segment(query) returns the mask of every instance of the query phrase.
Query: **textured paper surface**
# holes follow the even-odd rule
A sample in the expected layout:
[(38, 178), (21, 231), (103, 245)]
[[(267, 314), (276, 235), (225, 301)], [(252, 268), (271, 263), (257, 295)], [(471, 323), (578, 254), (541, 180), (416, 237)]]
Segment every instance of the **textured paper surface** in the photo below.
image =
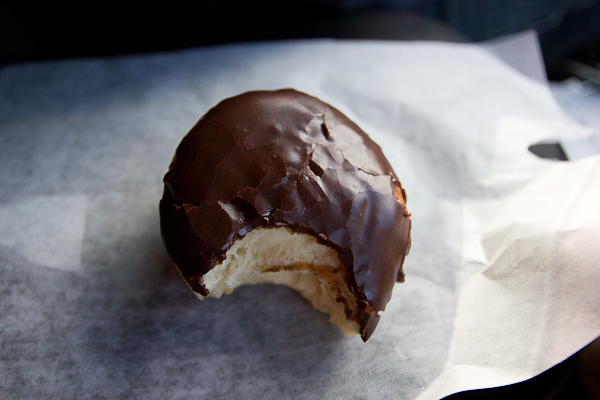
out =
[(600, 155), (600, 114), (598, 111), (600, 108), (600, 88), (588, 81), (582, 82), (575, 78), (571, 78), (561, 82), (553, 82), (551, 85), (552, 92), (563, 109), (577, 121), (588, 127), (589, 131), (577, 140), (565, 140), (560, 143), (569, 160), (575, 160), (593, 155)]
[[(534, 230), (535, 238), (513, 234), (510, 222), (520, 211), (516, 198), (547, 201), (554, 194), (528, 190), (532, 181), (554, 170), (555, 163), (537, 159), (527, 152), (527, 146), (538, 141), (578, 138), (582, 128), (562, 114), (546, 86), (528, 79), (477, 46), (453, 44), (313, 41), (221, 47), (167, 54), (92, 60), (77, 60), (13, 66), (0, 69), (0, 301), (0, 392), (3, 398), (35, 397), (234, 398), (439, 398), (458, 390), (507, 383), (527, 378), (560, 361), (599, 334), (598, 313), (586, 307), (600, 302), (593, 292), (576, 302), (579, 286), (598, 277), (586, 267), (593, 258), (569, 258), (574, 249), (596, 250), (589, 244), (600, 221), (585, 217), (586, 228), (565, 232), (543, 224)], [(200, 116), (221, 99), (248, 90), (293, 87), (326, 100), (354, 120), (381, 145), (406, 189), (414, 226), (411, 252), (405, 263), (406, 282), (398, 285), (375, 333), (366, 345), (357, 338), (348, 339), (290, 289), (271, 286), (244, 287), (218, 300), (198, 301), (185, 285), (165, 253), (159, 234), (158, 208), (163, 176), (179, 141)], [(572, 266), (577, 272), (550, 305), (537, 297), (530, 302), (520, 294), (531, 285), (551, 292), (554, 274)], [(527, 259), (522, 271), (532, 279), (513, 279), (500, 290), (482, 290), (501, 281), (502, 259)], [(473, 319), (488, 311), (487, 301), (499, 303), (498, 316), (514, 310), (515, 321), (507, 332), (502, 317), (473, 325)], [(561, 239), (564, 246), (558, 254), (530, 253), (528, 241), (541, 238), (541, 250)], [(563, 307), (573, 319), (548, 321), (547, 307)], [(563, 178), (581, 174), (580, 167), (593, 177), (598, 164), (575, 164)], [(597, 200), (598, 190), (591, 186), (572, 202)], [(511, 248), (510, 237), (527, 246)], [(516, 323), (536, 316), (532, 325)], [(465, 345), (467, 339), (489, 337)], [(499, 223), (490, 217), (505, 215)]]
[(453, 337), (445, 370), (419, 399), (438, 398), (440, 391), (456, 391), (505, 385), (528, 379), (578, 351), (581, 345), (593, 341), (600, 330), (600, 294), (600, 272), (597, 267), (600, 262), (600, 209), (597, 204), (600, 187), (600, 156), (573, 163), (562, 163), (551, 167), (523, 189), (501, 201), (477, 200), (464, 202), (465, 226), (478, 231), (477, 225), (483, 226), (483, 235), (473, 235), (464, 242), (463, 262), (478, 266), (481, 271), (468, 279), (459, 292)]

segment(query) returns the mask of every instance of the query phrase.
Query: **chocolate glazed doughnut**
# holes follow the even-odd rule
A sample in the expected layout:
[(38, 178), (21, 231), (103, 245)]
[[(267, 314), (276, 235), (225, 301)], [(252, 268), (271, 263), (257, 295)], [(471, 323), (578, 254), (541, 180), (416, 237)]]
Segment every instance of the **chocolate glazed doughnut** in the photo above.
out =
[(286, 285), (296, 290), (319, 310), (328, 313), (331, 320), (347, 335), (360, 334), (364, 342), (371, 336), (379, 320), (378, 312), (383, 310), (390, 299), (395, 282), (404, 280), (402, 265), (410, 244), (411, 221), (406, 206), (406, 195), (397, 177), (378, 146), (354, 123), (336, 109), (316, 98), (290, 89), (249, 92), (223, 101), (202, 117), (181, 142), (164, 180), (164, 192), (160, 207), (162, 237), (167, 250), (189, 286), (198, 297), (219, 297), (240, 285), (266, 282)]

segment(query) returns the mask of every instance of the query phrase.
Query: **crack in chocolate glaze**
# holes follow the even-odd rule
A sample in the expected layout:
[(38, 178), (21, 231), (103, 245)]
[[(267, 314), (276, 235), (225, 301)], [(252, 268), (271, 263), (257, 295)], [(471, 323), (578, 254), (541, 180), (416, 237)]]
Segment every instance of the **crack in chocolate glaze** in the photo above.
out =
[(410, 215), (405, 207), (406, 196), (394, 172), (378, 146), (354, 123), (337, 110), (315, 98), (290, 89), (276, 91), (249, 92), (223, 101), (202, 117), (181, 142), (164, 180), (165, 190), (160, 204), (161, 228), (165, 246), (192, 290), (204, 296), (210, 294), (202, 282), (202, 276), (224, 260), (231, 245), (255, 228), (287, 227), (296, 232), (312, 235), (322, 244), (329, 246), (338, 252), (340, 260), (348, 269), (348, 286), (357, 300), (358, 310), (350, 318), (358, 322), (362, 339), (366, 341), (371, 336), (379, 319), (378, 311), (383, 311), (391, 296), (395, 281), (404, 281), (402, 266), (410, 241)]

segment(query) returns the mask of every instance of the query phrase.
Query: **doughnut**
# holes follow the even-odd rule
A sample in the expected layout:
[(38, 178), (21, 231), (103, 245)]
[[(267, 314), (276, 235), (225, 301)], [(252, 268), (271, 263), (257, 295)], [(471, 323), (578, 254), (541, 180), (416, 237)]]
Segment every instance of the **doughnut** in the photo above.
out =
[(292, 89), (273, 91), (251, 91), (223, 100), (204, 115), (181, 141), (164, 178), (164, 191), (159, 206), (162, 239), (168, 253), (191, 290), (201, 299), (229, 294), (238, 286), (264, 283), (283, 285), (296, 291), (316, 309), (329, 315), (330, 320), (347, 336), (360, 335), (365, 343), (372, 334), (391, 296), (396, 282), (404, 281), (403, 263), (410, 246), (411, 219), (406, 206), (406, 194), (380, 147), (354, 123), (338, 110), (316, 98)]

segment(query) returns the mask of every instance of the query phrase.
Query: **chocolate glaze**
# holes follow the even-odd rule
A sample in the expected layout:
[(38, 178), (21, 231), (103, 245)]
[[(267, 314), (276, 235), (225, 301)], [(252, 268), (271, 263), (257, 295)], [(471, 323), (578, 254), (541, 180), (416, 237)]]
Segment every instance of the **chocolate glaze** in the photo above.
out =
[(378, 312), (383, 310), (390, 299), (395, 281), (404, 281), (402, 265), (409, 246), (411, 223), (405, 204), (406, 196), (394, 172), (378, 146), (362, 130), (339, 111), (318, 99), (290, 89), (276, 91), (249, 92), (223, 101), (202, 117), (181, 142), (164, 180), (165, 186), (160, 208), (162, 236), (167, 250), (192, 289), (205, 297), (208, 293), (200, 278), (224, 259), (227, 251), (235, 241), (256, 227), (288, 227), (295, 231), (312, 235), (338, 252), (340, 260), (349, 270), (349, 287), (358, 300), (359, 310), (352, 318), (359, 323), (362, 338), (365, 342), (371, 335), (379, 320)]

